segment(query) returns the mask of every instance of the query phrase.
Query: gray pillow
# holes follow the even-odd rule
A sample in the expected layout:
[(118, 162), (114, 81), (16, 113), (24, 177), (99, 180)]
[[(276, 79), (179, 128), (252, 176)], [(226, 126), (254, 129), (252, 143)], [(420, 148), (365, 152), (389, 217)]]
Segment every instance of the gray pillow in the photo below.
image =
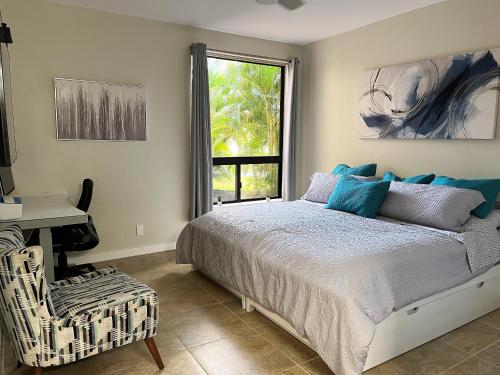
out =
[(461, 189), (445, 186), (414, 184), (393, 181), (385, 200), (379, 211), (379, 215), (426, 226), (458, 232), (463, 230), (462, 226), (469, 219), (471, 211), (485, 201), (483, 195), (479, 191), (465, 189)]
[[(333, 191), (340, 177), (339, 175), (335, 176), (334, 175), (321, 172), (317, 172), (310, 177), (311, 183), (306, 193), (301, 199), (307, 200), (313, 202), (326, 203)], [(381, 180), (381, 177), (372, 176), (368, 177), (362, 176), (351, 176), (363, 181), (374, 181)]]
[(336, 185), (336, 184), (340, 177), (325, 173), (321, 172), (317, 172), (310, 177), (311, 182), (307, 191), (302, 198), (302, 199), (314, 202), (325, 203), (327, 202)]

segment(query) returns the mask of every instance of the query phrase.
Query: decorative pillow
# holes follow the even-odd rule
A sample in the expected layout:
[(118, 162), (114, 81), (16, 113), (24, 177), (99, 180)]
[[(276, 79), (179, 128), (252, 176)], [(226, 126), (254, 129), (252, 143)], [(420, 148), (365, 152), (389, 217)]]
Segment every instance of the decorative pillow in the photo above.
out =
[(340, 177), (329, 174), (321, 172), (316, 172), (311, 178), (311, 182), (307, 191), (301, 199), (314, 202), (327, 203), (328, 199), (333, 191)]
[(385, 172), (384, 175), (383, 180), (388, 181), (393, 181), (410, 183), (419, 184), (428, 184), (432, 182), (435, 178), (435, 174), (426, 174), (403, 178), (400, 177), (391, 172)]
[(462, 236), (463, 242), (467, 249), (467, 254), (468, 262), (473, 273), (477, 273), (488, 268), (493, 265), (500, 263), (500, 210), (493, 210), (484, 220), (473, 215), (465, 224)]
[(385, 198), (391, 183), (388, 181), (363, 181), (351, 176), (342, 176), (337, 183), (335, 188), (328, 200), (325, 208), (348, 212), (368, 218), (375, 218)]
[(378, 214), (388, 217), (408, 222), (436, 228), (458, 232), (462, 231), (462, 225), (469, 219), (471, 211), (480, 205), (484, 201), (484, 197), (478, 191), (454, 188), (453, 187), (417, 184), (411, 184), (400, 182), (391, 182), (389, 192)]
[(432, 185), (441, 185), (464, 189), (469, 189), (481, 192), (484, 197), (485, 202), (471, 212), (476, 216), (484, 219), (493, 210), (498, 195), (500, 191), (500, 179), (479, 179), (475, 180), (455, 179), (444, 176), (438, 176), (432, 183)]
[(363, 176), (367, 177), (376, 175), (377, 164), (368, 164), (362, 165), (355, 167), (350, 167), (345, 164), (338, 164), (332, 171), (332, 175), (352, 175)]
[[(301, 198), (308, 201), (322, 203), (326, 203), (334, 189), (340, 177), (341, 176), (333, 176), (333, 175), (321, 172), (317, 172), (310, 177), (311, 182), (307, 191)], [(371, 177), (359, 176), (351, 176), (361, 181), (379, 181), (382, 179), (380, 177), (370, 176)]]

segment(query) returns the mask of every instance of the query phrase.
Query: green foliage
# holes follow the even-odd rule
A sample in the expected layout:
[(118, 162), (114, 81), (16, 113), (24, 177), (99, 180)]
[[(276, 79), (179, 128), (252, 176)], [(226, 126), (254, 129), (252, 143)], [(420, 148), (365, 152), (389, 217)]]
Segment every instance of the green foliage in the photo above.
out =
[[(263, 65), (216, 59), (209, 59), (209, 73), (211, 116), (213, 156), (218, 157), (245, 156), (272, 156), (279, 155), (279, 148), (281, 81), (281, 68), (272, 66)], [(242, 198), (248, 198), (269, 195), (276, 195), (278, 191), (277, 182), (278, 170), (277, 165), (250, 165), (242, 167)], [(234, 168), (214, 168), (214, 190), (234, 190)]]

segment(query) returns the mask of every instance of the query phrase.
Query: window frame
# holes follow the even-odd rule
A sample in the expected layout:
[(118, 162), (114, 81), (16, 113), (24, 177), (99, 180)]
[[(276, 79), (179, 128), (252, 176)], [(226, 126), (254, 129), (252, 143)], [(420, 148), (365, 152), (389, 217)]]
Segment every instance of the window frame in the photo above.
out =
[[(283, 157), (283, 141), (284, 119), (284, 102), (285, 80), (285, 65), (277, 63), (259, 61), (258, 59), (233, 57), (229, 56), (220, 57), (215, 52), (214, 54), (208, 53), (206, 57), (221, 60), (235, 61), (238, 62), (269, 66), (279, 67), (281, 76), (280, 83), (280, 98), (279, 155), (275, 156), (254, 156), (232, 157), (212, 157), (212, 171), (214, 166), (235, 166), (235, 200), (223, 201), (221, 205), (265, 200), (267, 197), (261, 197), (241, 199), (241, 191), (242, 187), (241, 178), (241, 165), (270, 164), (278, 165), (278, 195), (269, 197), (271, 199), (282, 199)], [(214, 201), (212, 205), (218, 205), (218, 201)]]

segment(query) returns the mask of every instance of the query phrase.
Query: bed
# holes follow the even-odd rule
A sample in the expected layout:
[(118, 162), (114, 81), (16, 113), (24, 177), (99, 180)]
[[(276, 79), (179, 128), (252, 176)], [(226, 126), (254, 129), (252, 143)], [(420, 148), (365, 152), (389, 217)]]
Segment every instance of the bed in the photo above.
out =
[(339, 211), (323, 209), (323, 205), (300, 201), (220, 208), (189, 223), (182, 232), (177, 243), (177, 263), (190, 264), (242, 298), (242, 307), (249, 311), (255, 308), (314, 349), (336, 374), (358, 374), (475, 319), (500, 307), (500, 248), (495, 248), (485, 256), (484, 248), (499, 242), (500, 210), (493, 213), (487, 231), (471, 224), (463, 233), (449, 232), (382, 218), (368, 219)]

